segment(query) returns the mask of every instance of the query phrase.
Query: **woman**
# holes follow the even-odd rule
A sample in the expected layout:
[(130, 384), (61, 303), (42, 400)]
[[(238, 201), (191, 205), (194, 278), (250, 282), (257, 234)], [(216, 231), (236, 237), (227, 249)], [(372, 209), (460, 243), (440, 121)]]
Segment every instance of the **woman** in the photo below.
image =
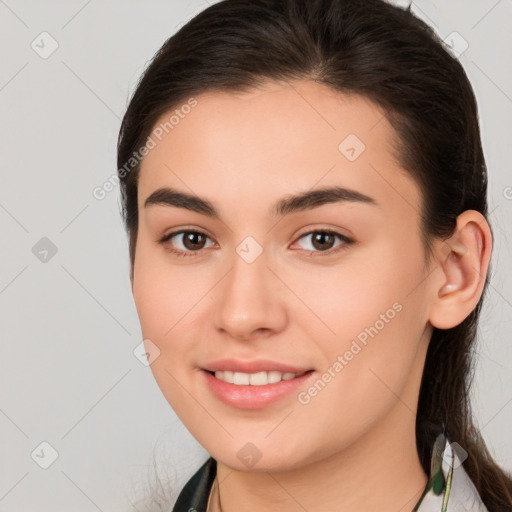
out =
[(181, 491), (173, 511), (336, 510), (380, 511), (512, 511), (512, 480), (492, 459), (473, 424), (468, 395), (472, 348), (488, 274), (493, 236), (487, 220), (487, 180), (473, 91), (460, 63), (445, 50), (433, 31), (411, 13), (378, 0), (223, 0), (198, 14), (163, 45), (141, 78), (123, 120), (117, 146), (123, 213), (130, 241), (132, 291), (155, 378), (164, 395), (189, 431), (211, 456)]

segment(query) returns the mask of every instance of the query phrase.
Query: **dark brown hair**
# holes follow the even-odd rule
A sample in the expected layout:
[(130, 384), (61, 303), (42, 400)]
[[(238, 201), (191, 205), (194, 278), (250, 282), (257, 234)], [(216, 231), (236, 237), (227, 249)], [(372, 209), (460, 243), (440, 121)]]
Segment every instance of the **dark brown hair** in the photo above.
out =
[[(422, 192), (422, 231), (428, 255), (433, 238), (447, 238), (453, 233), (458, 215), (469, 209), (477, 210), (487, 218), (487, 173), (481, 143), (476, 102), (472, 88), (461, 64), (445, 48), (432, 29), (410, 11), (389, 4), (382, 0), (223, 0), (202, 11), (165, 42), (143, 74), (132, 97), (121, 125), (118, 143), (118, 165), (122, 198), (122, 213), (130, 239), (131, 276), (135, 255), (138, 223), (137, 190), (139, 162), (126, 171), (126, 165), (133, 153), (144, 146), (158, 119), (193, 96), (209, 90), (243, 91), (272, 80), (309, 79), (341, 92), (363, 95), (384, 109), (399, 138), (401, 163), (418, 184)], [(421, 384), (416, 425), (417, 450), (424, 470), (429, 475), (432, 444), (439, 432), (444, 431), (468, 453), (464, 467), (490, 512), (512, 511), (512, 478), (494, 462), (481, 435), (474, 426), (468, 393), (474, 370), (474, 345), (483, 297), (488, 284), (486, 279), (484, 293), (474, 311), (458, 326), (445, 330), (434, 329), (428, 350)]]

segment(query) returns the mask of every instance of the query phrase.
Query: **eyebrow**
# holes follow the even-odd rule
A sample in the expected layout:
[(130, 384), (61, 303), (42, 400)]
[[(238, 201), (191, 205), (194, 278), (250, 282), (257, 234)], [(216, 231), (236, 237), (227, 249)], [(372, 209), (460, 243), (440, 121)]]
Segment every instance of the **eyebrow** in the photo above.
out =
[[(311, 190), (294, 195), (290, 195), (280, 200), (270, 208), (269, 214), (274, 217), (287, 215), (294, 212), (309, 210), (331, 203), (355, 202), (378, 206), (377, 201), (371, 197), (354, 190), (337, 186)], [(162, 187), (151, 193), (144, 202), (144, 208), (154, 205), (178, 207), (220, 220), (220, 214), (211, 202), (201, 197), (168, 187)]]

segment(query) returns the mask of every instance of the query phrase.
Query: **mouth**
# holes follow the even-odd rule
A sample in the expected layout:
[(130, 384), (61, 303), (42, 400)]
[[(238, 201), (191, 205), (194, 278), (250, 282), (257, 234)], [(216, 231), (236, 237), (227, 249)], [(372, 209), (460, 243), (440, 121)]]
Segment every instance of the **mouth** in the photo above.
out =
[(239, 386), (264, 386), (278, 383), (282, 381), (287, 381), (301, 377), (314, 371), (313, 369), (297, 373), (289, 372), (283, 372), (274, 370), (270, 371), (262, 371), (251, 373), (223, 370), (214, 371), (204, 370), (217, 379), (227, 383)]
[(249, 373), (220, 370), (215, 371), (203, 369), (200, 373), (204, 376), (206, 386), (214, 397), (230, 407), (241, 409), (261, 409), (291, 396), (301, 387), (306, 387), (313, 378), (315, 371), (309, 370), (298, 373), (273, 371), (261, 371), (254, 373)]

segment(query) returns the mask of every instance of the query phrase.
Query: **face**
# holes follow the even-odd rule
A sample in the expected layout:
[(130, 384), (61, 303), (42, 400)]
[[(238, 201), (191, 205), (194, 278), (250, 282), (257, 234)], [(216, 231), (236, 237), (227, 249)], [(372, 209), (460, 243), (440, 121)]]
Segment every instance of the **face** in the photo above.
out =
[[(252, 471), (281, 470), (317, 461), (357, 445), (359, 440), (393, 435), (399, 424), (414, 424), (418, 388), (430, 333), (425, 288), (430, 270), (425, 266), (419, 221), (421, 198), (417, 185), (400, 166), (394, 150), (395, 134), (380, 108), (362, 96), (348, 96), (307, 80), (283, 84), (271, 83), (246, 93), (210, 92), (196, 96), (193, 108), (176, 107), (181, 114), (147, 153), (141, 164), (138, 194), (139, 222), (132, 290), (148, 352), (159, 353), (150, 366), (160, 389), (185, 426), (215, 459), (240, 470), (248, 469), (247, 455), (260, 459)], [(265, 379), (306, 373), (268, 384)], [(197, 199), (191, 203), (188, 198), (159, 189), (191, 195)], [(207, 371), (228, 370), (216, 377)], [(169, 120), (169, 112), (154, 127)]]

